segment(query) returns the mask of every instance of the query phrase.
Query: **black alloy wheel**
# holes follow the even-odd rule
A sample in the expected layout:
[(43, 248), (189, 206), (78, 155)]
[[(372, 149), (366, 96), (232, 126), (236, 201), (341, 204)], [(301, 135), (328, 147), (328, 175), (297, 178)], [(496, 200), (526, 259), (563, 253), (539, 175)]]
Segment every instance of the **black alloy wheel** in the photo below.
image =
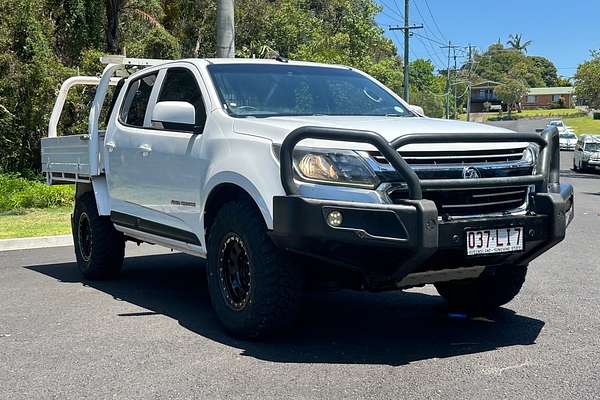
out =
[(218, 266), (219, 281), (223, 295), (227, 302), (228, 306), (237, 311), (243, 309), (248, 303), (250, 297), (251, 285), (251, 273), (249, 256), (245, 246), (240, 236), (235, 233), (229, 233), (224, 239), (219, 253)]

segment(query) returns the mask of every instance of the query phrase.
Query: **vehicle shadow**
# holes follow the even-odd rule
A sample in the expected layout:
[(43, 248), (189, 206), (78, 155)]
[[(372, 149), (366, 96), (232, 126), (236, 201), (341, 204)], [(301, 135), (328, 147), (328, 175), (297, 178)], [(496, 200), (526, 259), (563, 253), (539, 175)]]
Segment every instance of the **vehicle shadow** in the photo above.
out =
[(593, 179), (600, 179), (600, 174), (597, 174), (585, 172), (578, 172), (571, 169), (566, 169), (568, 170), (560, 170), (560, 175), (561, 177), (570, 178), (574, 178)]
[(178, 320), (181, 326), (207, 338), (240, 349), (243, 355), (274, 362), (297, 363), (335, 363), (403, 365), (414, 361), (448, 357), (489, 351), (509, 346), (534, 344), (544, 325), (543, 321), (519, 315), (508, 309), (504, 308), (493, 314), (488, 321), (449, 318), (445, 304), (440, 297), (411, 292), (396, 292), (375, 294), (341, 291), (308, 295), (299, 322), (293, 331), (283, 337), (264, 342), (243, 341), (232, 338), (224, 332), (210, 306), (204, 268), (198, 259), (182, 254), (134, 257), (126, 259), (121, 278), (115, 281), (97, 282), (83, 282), (75, 263), (39, 265), (25, 267), (67, 283), (81, 283), (106, 293), (117, 299), (145, 308), (148, 312), (118, 314), (124, 318), (142, 318), (147, 315), (162, 314)]

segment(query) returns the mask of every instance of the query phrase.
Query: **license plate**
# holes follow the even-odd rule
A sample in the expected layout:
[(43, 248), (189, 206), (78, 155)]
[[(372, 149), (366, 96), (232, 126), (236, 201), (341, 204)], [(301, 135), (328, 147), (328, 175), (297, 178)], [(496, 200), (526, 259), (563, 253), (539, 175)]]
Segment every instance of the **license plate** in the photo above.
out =
[(523, 250), (523, 227), (512, 227), (508, 228), (466, 231), (467, 255), (472, 255), (491, 254), (520, 251)]

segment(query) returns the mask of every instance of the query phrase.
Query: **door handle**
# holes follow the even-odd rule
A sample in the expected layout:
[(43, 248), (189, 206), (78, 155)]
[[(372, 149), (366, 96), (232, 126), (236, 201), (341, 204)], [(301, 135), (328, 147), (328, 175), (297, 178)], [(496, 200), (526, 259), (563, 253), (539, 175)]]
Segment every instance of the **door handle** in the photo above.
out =
[(116, 147), (116, 146), (115, 142), (111, 141), (105, 143), (105, 146), (109, 152), (112, 152)]
[(147, 144), (143, 144), (139, 146), (138, 149), (142, 154), (143, 157), (146, 157), (152, 150), (151, 146)]

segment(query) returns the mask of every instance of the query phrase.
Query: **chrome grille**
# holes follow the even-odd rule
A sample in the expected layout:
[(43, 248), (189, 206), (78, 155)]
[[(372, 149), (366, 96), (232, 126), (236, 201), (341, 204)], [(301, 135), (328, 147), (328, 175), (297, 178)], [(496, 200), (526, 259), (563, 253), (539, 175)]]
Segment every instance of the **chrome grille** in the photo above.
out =
[[(494, 163), (503, 163), (521, 160), (525, 148), (505, 149), (483, 150), (451, 151), (439, 151), (399, 152), (400, 154), (408, 164), (414, 165), (463, 164)], [(378, 152), (374, 151), (369, 153), (377, 163), (385, 165), (390, 163)]]

